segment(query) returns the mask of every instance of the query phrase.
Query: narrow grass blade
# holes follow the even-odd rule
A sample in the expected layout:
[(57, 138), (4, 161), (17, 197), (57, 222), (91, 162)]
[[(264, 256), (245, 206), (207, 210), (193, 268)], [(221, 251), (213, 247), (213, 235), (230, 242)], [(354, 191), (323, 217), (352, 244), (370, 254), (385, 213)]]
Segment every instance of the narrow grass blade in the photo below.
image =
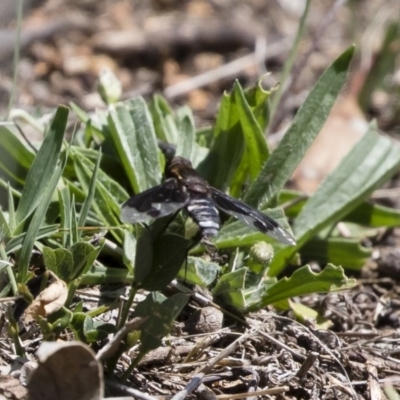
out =
[(62, 144), (68, 116), (68, 108), (64, 106), (60, 106), (57, 110), (48, 132), (39, 151), (38, 152), (28, 173), (16, 213), (16, 223), (18, 224), (32, 214), (37, 206), (42, 204), (44, 195), (49, 185), (54, 183), (53, 179), (55, 175), (55, 170), (58, 171), (57, 164)]
[(250, 188), (245, 197), (245, 201), (249, 204), (255, 207), (264, 206), (276, 195), (290, 177), (307, 150), (321, 129), (345, 81), (350, 62), (354, 52), (354, 47), (351, 46), (327, 69), (318, 81), (301, 107), (296, 115), (292, 124), (277, 148), (270, 156), (264, 165), (261, 172)]
[(271, 119), (273, 117), (278, 106), (285, 88), (286, 81), (294, 64), (296, 56), (300, 42), (303, 37), (306, 26), (305, 22), (309, 13), (311, 2), (311, 0), (307, 0), (305, 6), (304, 11), (299, 24), (297, 32), (296, 37), (284, 64), (283, 71), (280, 77), (280, 84), (277, 91), (273, 95), (270, 107)]
[(71, 205), (70, 192), (68, 187), (64, 186), (62, 189), (58, 189), (59, 206), (60, 210), (60, 216), (61, 220), (60, 229), (62, 233), (62, 237), (61, 242), (63, 247), (71, 246), (72, 244), (70, 237), (70, 231), (71, 227), (70, 222), (71, 222), (70, 213)]
[[(26, 234), (27, 233), (22, 233), (10, 239), (6, 245), (5, 250), (7, 254), (9, 254), (16, 251), (20, 249), (25, 240)], [(57, 233), (59, 229), (59, 225), (58, 224), (54, 224), (52, 225), (48, 225), (40, 227), (37, 236), (36, 235), (36, 240), (38, 240), (42, 238), (48, 237)]]
[(41, 194), (40, 202), (34, 213), (33, 217), (30, 223), (23, 242), (20, 255), (18, 262), (18, 281), (23, 282), (27, 276), (29, 263), (34, 244), (48, 207), (49, 205), (58, 182), (61, 177), (62, 172), (66, 162), (61, 162), (52, 171), (52, 175), (50, 180)]
[[(78, 227), (82, 227), (84, 226), (95, 194), (96, 184), (98, 177), (99, 170), (101, 158), (101, 152), (99, 152), (98, 157), (96, 163), (94, 167), (93, 174), (89, 184), (87, 195), (81, 209), (78, 223)], [(82, 233), (78, 233), (78, 237), (80, 237)]]
[(12, 190), (10, 185), (8, 185), (8, 215), (9, 213), (8, 223), (9, 229), (11, 233), (15, 231), (16, 226), (15, 211), (14, 200)]

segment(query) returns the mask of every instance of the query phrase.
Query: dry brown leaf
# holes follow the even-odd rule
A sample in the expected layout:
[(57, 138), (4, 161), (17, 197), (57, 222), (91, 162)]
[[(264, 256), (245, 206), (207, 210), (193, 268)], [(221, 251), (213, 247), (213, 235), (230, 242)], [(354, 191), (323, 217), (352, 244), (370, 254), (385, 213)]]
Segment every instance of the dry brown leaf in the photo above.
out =
[(64, 305), (68, 295), (68, 291), (66, 283), (58, 278), (57, 276), (50, 272), (53, 279), (53, 282), (38, 295), (25, 311), (23, 317), (23, 322), (26, 323), (32, 322), (34, 320), (39, 316), (45, 317), (57, 311)]

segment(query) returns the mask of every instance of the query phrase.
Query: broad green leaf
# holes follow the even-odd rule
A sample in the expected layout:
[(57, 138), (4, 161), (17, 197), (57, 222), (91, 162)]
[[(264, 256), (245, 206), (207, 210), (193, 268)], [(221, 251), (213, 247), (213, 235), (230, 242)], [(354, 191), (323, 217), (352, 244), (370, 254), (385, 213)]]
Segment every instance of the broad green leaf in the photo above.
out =
[(153, 98), (151, 102), (149, 107), (151, 112), (155, 130), (157, 137), (161, 140), (168, 143), (173, 144), (178, 144), (179, 133), (178, 128), (175, 122), (175, 117), (173, 112), (165, 98), (160, 95), (156, 94)]
[[(381, 227), (394, 227), (400, 225), (400, 211), (383, 205), (371, 203), (368, 201), (364, 201), (342, 219), (345, 221), (376, 228)], [(290, 218), (296, 218), (306, 203), (309, 197), (304, 195), (300, 192), (297, 191), (284, 189), (279, 194), (279, 204), (288, 203), (294, 203), (285, 209), (285, 214)]]
[(109, 126), (113, 142), (124, 169), (127, 175), (131, 185), (135, 192), (138, 193), (158, 184), (161, 179), (161, 169), (158, 154), (158, 148), (154, 128), (150, 114), (144, 101), (141, 97), (130, 101), (128, 104), (119, 104), (111, 108), (108, 117)]
[(176, 156), (180, 156), (190, 160), (193, 162), (195, 151), (196, 142), (195, 139), (195, 130), (193, 116), (191, 110), (187, 107), (183, 107), (178, 110), (177, 116), (179, 123), (179, 139), (177, 143)]
[(275, 89), (269, 91), (265, 90), (262, 86), (262, 78), (260, 78), (255, 85), (243, 90), (248, 104), (262, 132), (264, 132), (267, 127), (269, 120), (269, 107), (268, 100), (271, 94)]
[(271, 264), (269, 274), (273, 276), (277, 275), (296, 251), (325, 227), (339, 221), (359, 205), (378, 187), (396, 172), (400, 166), (400, 150), (394, 146), (391, 140), (377, 134), (373, 125), (342, 162), (337, 169), (326, 178), (315, 193), (307, 202), (296, 219), (293, 228), (297, 242), (297, 246), (287, 247), (277, 252)]
[(48, 186), (52, 183), (54, 184), (54, 177), (58, 162), (69, 112), (67, 107), (61, 105), (57, 110), (46, 136), (30, 168), (23, 188), (21, 197), (16, 212), (16, 223), (18, 224), (29, 216), (39, 204), (42, 204), (43, 198)]
[(209, 261), (199, 257), (194, 257), (190, 256), (192, 257), (188, 257), (187, 261), (181, 268), (179, 272), (179, 278), (192, 284), (198, 285), (201, 287), (206, 287), (212, 284), (215, 280), (221, 268), (217, 263)]
[(48, 247), (44, 246), (42, 251), (44, 263), (47, 269), (53, 272), (63, 281), (68, 282), (70, 276), (72, 272), (74, 263), (72, 253), (68, 250), (64, 248), (62, 249), (52, 249)]
[(200, 173), (207, 178), (210, 184), (218, 188), (225, 189), (230, 183), (244, 153), (245, 141), (242, 129), (240, 125), (238, 107), (236, 103), (236, 99), (233, 93), (230, 94), (224, 93), (220, 105), (214, 130), (214, 140), (210, 148), (210, 151), (204, 162), (200, 164), (198, 168)]
[(140, 353), (139, 358), (142, 358), (144, 354), (159, 347), (161, 343), (162, 338), (169, 334), (175, 320), (189, 300), (190, 296), (188, 295), (177, 293), (166, 299), (162, 294), (150, 293), (145, 300), (138, 304), (133, 314), (133, 317), (149, 317), (140, 328), (141, 334), (140, 338), (141, 340)]
[(46, 318), (49, 325), (51, 333), (54, 335), (60, 335), (69, 325), (73, 317), (73, 313), (66, 308), (62, 306), (59, 310), (51, 314), (47, 317)]
[(294, 314), (296, 318), (303, 323), (307, 323), (312, 322), (316, 329), (322, 329), (326, 330), (332, 327), (333, 323), (332, 321), (321, 316), (318, 311), (315, 310), (300, 303), (296, 303), (291, 301), (289, 302), (290, 308)]
[(290, 177), (307, 150), (321, 129), (345, 81), (350, 62), (354, 52), (354, 47), (351, 46), (327, 69), (318, 81), (297, 113), (290, 128), (288, 130), (278, 146), (268, 159), (257, 178), (251, 186), (245, 197), (245, 202), (255, 207), (267, 205), (283, 186)]
[(135, 268), (134, 273), (135, 277), (135, 281), (141, 288), (151, 291), (161, 290), (173, 280), (177, 275), (187, 255), (187, 249), (189, 241), (180, 236), (172, 234), (166, 234), (160, 235), (154, 239), (151, 236), (151, 231), (144, 230), (138, 240), (136, 252)]
[(83, 241), (74, 243), (70, 249), (73, 259), (73, 269), (72, 273), (69, 278), (74, 279), (78, 277), (83, 274), (85, 270), (88, 270), (95, 260), (98, 254), (98, 249), (92, 245), (86, 242)]
[(344, 217), (344, 220), (347, 221), (369, 226), (372, 227), (393, 227), (400, 226), (400, 211), (395, 209), (377, 204), (373, 204), (368, 202), (364, 202)]
[(260, 303), (252, 306), (250, 310), (258, 310), (268, 305), (279, 301), (297, 296), (313, 293), (326, 293), (334, 291), (353, 288), (357, 283), (356, 280), (347, 278), (344, 274), (343, 268), (329, 264), (319, 273), (314, 273), (308, 265), (296, 270), (290, 278), (285, 277), (268, 287), (265, 292)]
[(247, 170), (250, 177), (250, 181), (254, 181), (258, 175), (263, 165), (269, 156), (269, 152), (264, 134), (259, 125), (256, 118), (253, 113), (251, 108), (239, 83), (236, 83), (233, 90), (233, 93), (237, 107), (238, 115), (245, 141), (245, 151), (247, 164), (245, 167)]
[(323, 239), (313, 239), (305, 244), (301, 250), (302, 261), (306, 263), (310, 261), (316, 261), (323, 265), (330, 263), (341, 265), (345, 268), (359, 270), (364, 266), (372, 254), (372, 248), (363, 247), (358, 239), (333, 238)]
[(89, 319), (92, 320), (89, 316), (82, 312), (76, 312), (78, 313), (74, 313), (69, 327), (74, 332), (75, 338), (75, 339), (80, 341), (85, 342), (86, 340), (84, 333), (84, 324), (86, 323), (87, 324), (91, 322), (87, 320)]
[(239, 310), (244, 310), (246, 306), (246, 301), (244, 293), (246, 279), (248, 272), (248, 268), (242, 268), (222, 275), (218, 281), (212, 292), (214, 297), (216, 297), (225, 304), (235, 308)]

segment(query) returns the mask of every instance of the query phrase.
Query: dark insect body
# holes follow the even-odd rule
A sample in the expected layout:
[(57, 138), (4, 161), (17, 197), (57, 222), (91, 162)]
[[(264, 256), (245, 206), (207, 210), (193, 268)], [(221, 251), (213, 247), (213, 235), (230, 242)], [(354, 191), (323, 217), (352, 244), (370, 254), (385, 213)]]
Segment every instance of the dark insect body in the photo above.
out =
[(193, 168), (190, 161), (182, 157), (174, 157), (167, 165), (165, 172), (166, 180), (161, 184), (136, 195), (131, 198), (122, 205), (121, 221), (131, 223), (150, 223), (155, 219), (175, 213), (182, 209), (199, 225), (201, 238), (206, 240), (217, 235), (221, 226), (218, 208), (227, 214), (243, 221), (250, 226), (286, 244), (295, 245), (295, 240), (292, 235), (283, 228), (272, 218), (231, 197), (209, 185), (207, 181)]

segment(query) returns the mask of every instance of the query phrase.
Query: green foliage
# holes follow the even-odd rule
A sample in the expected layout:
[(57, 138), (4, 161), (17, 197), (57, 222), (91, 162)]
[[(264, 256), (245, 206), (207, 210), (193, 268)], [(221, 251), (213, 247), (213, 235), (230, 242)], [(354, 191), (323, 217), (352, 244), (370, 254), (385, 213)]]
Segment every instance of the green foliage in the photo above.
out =
[[(299, 194), (282, 188), (322, 127), (344, 83), (354, 49), (350, 47), (322, 75), (299, 110), (285, 137), (274, 151), (270, 152), (264, 135), (269, 123), (269, 92), (263, 89), (260, 82), (245, 90), (235, 81), (231, 92), (223, 95), (214, 128), (196, 131), (191, 109), (183, 107), (174, 112), (165, 99), (157, 94), (148, 105), (141, 97), (118, 103), (108, 96), (108, 109), (88, 114), (75, 105), (70, 107), (83, 124), (69, 145), (62, 147), (69, 110), (59, 107), (37, 154), (31, 153), (10, 130), (0, 126), (0, 184), (8, 190), (8, 210), (0, 210), (0, 273), (7, 272), (9, 279), (4, 294), (12, 287), (15, 294), (32, 275), (29, 269), (32, 251), (36, 246), (43, 256), (44, 266), (68, 284), (68, 297), (64, 308), (38, 321), (47, 338), (55, 338), (65, 329), (70, 329), (81, 340), (91, 343), (105, 338), (114, 328), (97, 320), (80, 305), (69, 311), (78, 286), (108, 283), (131, 283), (131, 292), (121, 311), (119, 327), (125, 324), (137, 289), (145, 289), (152, 293), (136, 307), (134, 316), (149, 317), (139, 330), (127, 336), (126, 345), (140, 339), (140, 350), (132, 369), (146, 352), (159, 346), (163, 337), (169, 333), (173, 322), (188, 300), (187, 296), (179, 294), (167, 299), (156, 292), (165, 288), (176, 276), (198, 285), (209, 288), (221, 305), (245, 312), (274, 304), (288, 309), (290, 297), (317, 292), (326, 292), (352, 287), (356, 282), (345, 277), (342, 266), (359, 270), (372, 252), (360, 245), (360, 238), (366, 234), (365, 227), (399, 226), (400, 212), (385, 207), (369, 204), (367, 200), (372, 191), (389, 179), (400, 168), (400, 152), (387, 138), (378, 135), (374, 124), (343, 162), (323, 183), (314, 195), (289, 207), (286, 214), (278, 205), (297, 198)], [(189, 224), (180, 216), (159, 219), (149, 227), (124, 225), (119, 218), (121, 204), (134, 194), (160, 183), (165, 160), (158, 146), (160, 139), (174, 146), (177, 154), (188, 157), (210, 183), (261, 209), (290, 231), (287, 215), (293, 219), (293, 231), (298, 245), (290, 246), (279, 243), (238, 221), (227, 220), (212, 244), (230, 260), (222, 265), (206, 259), (204, 246), (192, 247)], [(328, 266), (319, 273), (313, 273), (307, 264), (299, 268), (292, 275), (279, 280), (275, 277), (299, 254), (306, 260), (318, 260)], [(360, 233), (349, 239), (340, 238), (335, 229), (336, 223), (349, 220)], [(16, 257), (16, 268), (12, 269), (7, 260), (12, 253)], [(104, 231), (106, 238), (95, 236)]]

